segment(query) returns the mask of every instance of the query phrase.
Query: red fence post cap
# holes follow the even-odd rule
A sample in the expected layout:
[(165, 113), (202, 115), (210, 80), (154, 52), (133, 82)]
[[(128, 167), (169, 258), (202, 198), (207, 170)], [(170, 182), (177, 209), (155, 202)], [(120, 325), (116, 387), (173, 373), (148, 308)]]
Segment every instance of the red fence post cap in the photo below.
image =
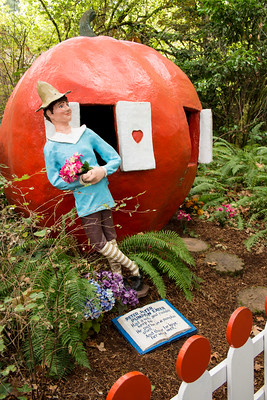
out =
[(245, 344), (249, 337), (251, 332), (253, 321), (252, 313), (248, 308), (244, 307), (238, 307), (232, 314), (229, 320), (227, 327), (226, 335), (228, 343), (231, 347), (237, 348), (241, 347)]
[(209, 341), (205, 337), (198, 335), (194, 335), (186, 341), (180, 350), (177, 358), (176, 367), (177, 374), (179, 378), (188, 383), (193, 382), (199, 378), (205, 371), (209, 363), (210, 359), (211, 350)]
[(125, 374), (116, 381), (111, 388), (107, 396), (106, 400), (150, 400), (151, 396), (151, 384), (149, 379), (143, 374), (137, 371), (133, 371)]

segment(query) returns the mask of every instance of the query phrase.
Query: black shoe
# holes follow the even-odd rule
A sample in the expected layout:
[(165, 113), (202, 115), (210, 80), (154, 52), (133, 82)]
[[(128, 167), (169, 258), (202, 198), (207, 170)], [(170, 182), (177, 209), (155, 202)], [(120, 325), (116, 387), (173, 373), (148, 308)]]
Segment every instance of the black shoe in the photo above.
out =
[(143, 286), (143, 278), (140, 276), (130, 276), (129, 279), (131, 283), (130, 284), (131, 288), (136, 291), (141, 290)]
[(149, 286), (145, 284), (144, 285), (143, 278), (140, 276), (133, 276), (129, 277), (129, 279), (131, 282), (131, 288), (137, 292), (137, 297), (140, 298), (145, 297), (147, 294), (149, 290)]
[(123, 284), (125, 288), (126, 289), (130, 289), (131, 287), (127, 279), (128, 278), (123, 277)]

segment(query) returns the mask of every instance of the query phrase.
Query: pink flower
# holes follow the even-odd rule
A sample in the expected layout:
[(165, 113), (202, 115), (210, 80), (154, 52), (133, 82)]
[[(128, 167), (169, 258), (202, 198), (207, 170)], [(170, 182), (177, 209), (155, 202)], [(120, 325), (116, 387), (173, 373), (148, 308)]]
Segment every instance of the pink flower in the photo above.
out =
[(221, 204), (223, 205), (218, 208), (215, 210), (222, 212), (224, 211), (229, 214), (229, 217), (234, 217), (237, 212), (237, 210), (230, 205), (232, 204)]
[(83, 165), (81, 161), (80, 162), (80, 157), (82, 157), (82, 155), (77, 152), (67, 160), (63, 166), (60, 170), (59, 175), (65, 182), (69, 183), (73, 182), (78, 179), (78, 174), (80, 171)]
[(181, 210), (179, 210), (179, 212), (177, 216), (178, 221), (179, 220), (186, 219), (188, 221), (192, 220), (191, 219), (191, 218), (190, 214), (188, 214)]

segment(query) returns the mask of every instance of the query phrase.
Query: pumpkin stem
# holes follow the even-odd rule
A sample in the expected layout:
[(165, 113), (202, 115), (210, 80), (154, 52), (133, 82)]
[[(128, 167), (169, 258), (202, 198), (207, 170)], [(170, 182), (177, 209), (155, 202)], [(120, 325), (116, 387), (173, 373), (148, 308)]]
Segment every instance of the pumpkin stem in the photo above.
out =
[(84, 36), (93, 37), (97, 35), (94, 33), (90, 24), (95, 19), (96, 15), (95, 11), (93, 9), (89, 9), (83, 14), (80, 20), (80, 36)]

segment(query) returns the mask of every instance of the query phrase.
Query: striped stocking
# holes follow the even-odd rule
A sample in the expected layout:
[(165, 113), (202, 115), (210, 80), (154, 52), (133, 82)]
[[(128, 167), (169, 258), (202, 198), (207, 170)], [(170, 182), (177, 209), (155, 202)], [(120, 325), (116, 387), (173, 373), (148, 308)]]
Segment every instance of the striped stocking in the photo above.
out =
[[(116, 273), (122, 276), (122, 271), (121, 264), (119, 262), (112, 260), (114, 259), (109, 258), (108, 260), (112, 273)], [(116, 239), (112, 239), (112, 240), (108, 242), (117, 247), (118, 247)]]
[(100, 253), (107, 257), (107, 259), (120, 264), (124, 267), (130, 270), (131, 274), (134, 276), (140, 276), (139, 269), (137, 265), (124, 254), (123, 254), (115, 244), (111, 242), (107, 242), (101, 250), (99, 250)]

